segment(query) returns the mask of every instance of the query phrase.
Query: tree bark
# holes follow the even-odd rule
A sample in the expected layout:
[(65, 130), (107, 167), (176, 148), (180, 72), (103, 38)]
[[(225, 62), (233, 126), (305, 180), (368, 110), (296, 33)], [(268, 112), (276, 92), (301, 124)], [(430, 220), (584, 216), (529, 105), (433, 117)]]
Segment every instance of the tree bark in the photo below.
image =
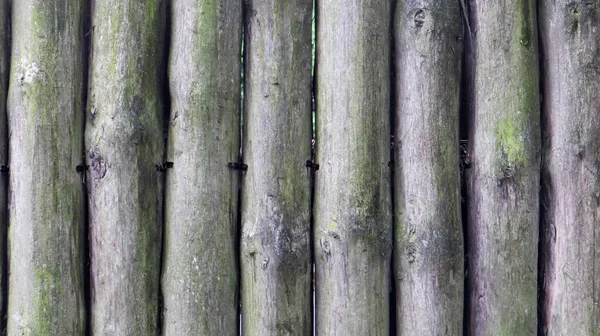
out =
[(163, 120), (163, 106), (160, 87), (165, 17), (165, 1), (104, 0), (95, 2), (92, 12), (93, 36), (89, 97), (85, 137), (87, 162), (89, 166), (88, 179), (91, 265), (92, 333), (100, 335), (156, 335), (157, 331), (161, 239), (163, 175), (154, 167), (163, 161), (164, 147)]
[(7, 335), (82, 335), (85, 328), (85, 317), (83, 291), (84, 266), (83, 247), (83, 197), (80, 178), (75, 167), (81, 163), (83, 150), (83, 16), (85, 12), (84, 1), (32, 0), (12, 1), (12, 58), (7, 111), (10, 131), (10, 206), (9, 255), (10, 261), (8, 320)]
[(174, 0), (172, 4), (172, 37), (170, 54), (169, 81), (172, 103), (169, 125), (168, 156), (175, 166), (168, 171), (166, 183), (164, 268), (162, 285), (164, 300), (163, 335), (232, 335), (237, 333), (238, 310), (237, 225), (238, 173), (228, 169), (228, 162), (237, 162), (239, 153), (240, 89), (240, 55), (242, 20), (241, 13), (242, 1), (226, 0), (210, 1)]
[(600, 335), (600, 312), (598, 306), (600, 291), (600, 271), (596, 266), (596, 261), (600, 260), (600, 235), (595, 231), (600, 229), (598, 217), (600, 206), (600, 163), (598, 155), (600, 151), (600, 117), (597, 113), (600, 109), (600, 61), (598, 57), (600, 50), (600, 3), (586, 1), (541, 1), (540, 8), (541, 45), (543, 52), (543, 83), (544, 157), (542, 177), (543, 233), (545, 252), (543, 256), (544, 274), (544, 303), (542, 307), (542, 327), (545, 335)]
[(287, 1), (267, 0), (250, 0), (247, 4), (246, 45), (247, 49), (245, 105), (244, 160), (248, 165), (248, 170), (243, 179), (242, 192), (242, 310), (244, 335), (307, 335), (311, 333), (311, 265), (310, 242), (310, 172), (305, 166), (311, 155), (311, 85), (311, 34), (312, 0)]
[(433, 0), (423, 2), (399, 1), (396, 8), (394, 33), (395, 41), (396, 90), (395, 125), (395, 263), (397, 322), (398, 333), (402, 335), (463, 335), (464, 258), (460, 195), (459, 152), (459, 91), (461, 78), (462, 32), (462, 18), (458, 1), (453, 2)]
[[(0, 165), (8, 166), (8, 130), (7, 125), (6, 102), (8, 90), (9, 70), (9, 57), (10, 53), (9, 46), (9, 29), (10, 17), (8, 0), (0, 0), (0, 105)], [(0, 175), (0, 316), (6, 316), (5, 305), (7, 301), (6, 292), (7, 288), (6, 284), (7, 256), (7, 242), (8, 214), (8, 174), (5, 173)], [(5, 320), (0, 321), (0, 330), (5, 330)]]
[(389, 309), (391, 277), (391, 189), (388, 163), (390, 158), (389, 96), (391, 1), (368, 2), (353, 0), (349, 1), (318, 1), (317, 6), (318, 19), (317, 28), (317, 128), (316, 157), (321, 169), (316, 173), (314, 242), (316, 269), (316, 332), (320, 335), (389, 335)]
[(473, 105), (470, 129), (472, 167), (467, 173), (468, 215), (468, 276), (470, 312), (469, 333), (475, 335), (536, 335), (537, 319), (537, 286), (538, 208), (540, 164), (540, 137), (536, 9), (536, 2), (528, 0), (511, 0), (500, 2), (470, 0), (470, 24), (473, 41), (468, 56), (473, 62), (474, 70), (472, 99)]

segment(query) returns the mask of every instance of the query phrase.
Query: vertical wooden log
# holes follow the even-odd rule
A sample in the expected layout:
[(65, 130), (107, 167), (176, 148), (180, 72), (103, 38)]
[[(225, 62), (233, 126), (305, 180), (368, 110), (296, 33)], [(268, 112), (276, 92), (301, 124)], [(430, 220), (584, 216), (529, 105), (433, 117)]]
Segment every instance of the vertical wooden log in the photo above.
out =
[(473, 335), (535, 335), (537, 320), (537, 284), (538, 210), (540, 163), (540, 138), (536, 9), (536, 2), (531, 0), (510, 0), (499, 2), (470, 0), (472, 44), (472, 53), (474, 69), (473, 105), (470, 134), (472, 146), (472, 165), (467, 176), (469, 266), (468, 270), (470, 313), (469, 332)]
[(82, 162), (83, 144), (83, 27), (84, 1), (36, 0), (12, 1), (12, 58), (7, 111), (10, 131), (10, 205), (9, 254), (10, 261), (8, 321), (8, 335), (82, 335), (85, 328), (83, 290), (83, 226), (81, 178), (75, 168)]
[(542, 327), (545, 335), (600, 335), (600, 310), (598, 306), (600, 293), (600, 270), (596, 264), (600, 258), (600, 144), (598, 136), (600, 132), (600, 57), (600, 3), (587, 1), (541, 1), (540, 6), (540, 22), (543, 62), (544, 159), (542, 176), (544, 239), (545, 253), (542, 257), (545, 271), (544, 286), (544, 298)]
[(166, 1), (106, 0), (95, 1), (91, 16), (93, 25), (91, 71), (85, 138), (87, 163), (89, 167), (88, 178), (91, 264), (92, 333), (100, 335), (153, 335), (157, 334), (158, 299), (160, 270), (162, 186), (163, 175), (154, 166), (163, 161), (164, 136), (163, 131), (163, 107), (160, 89), (165, 12), (164, 7)]
[(244, 335), (307, 335), (312, 333), (310, 307), (311, 287), (310, 220), (309, 205), (310, 172), (305, 165), (311, 154), (311, 50), (311, 32), (312, 0), (285, 1), (271, 0), (249, 0), (247, 6), (246, 44), (247, 50), (245, 104), (244, 160), (248, 165), (248, 170), (243, 179), (242, 194), (242, 310)]
[(316, 173), (314, 242), (316, 269), (316, 330), (318, 335), (389, 335), (389, 311), (391, 276), (391, 187), (389, 179), (390, 141), (389, 112), (390, 44), (391, 1), (366, 2), (359, 0), (345, 1), (318, 1), (317, 48), (317, 160), (321, 169)]
[[(6, 101), (8, 89), (9, 69), (9, 57), (10, 53), (9, 46), (9, 13), (8, 0), (0, 0), (0, 165), (8, 166), (8, 134), (6, 108)], [(7, 287), (5, 277), (7, 259), (7, 250), (8, 206), (7, 202), (8, 198), (8, 174), (4, 173), (0, 178), (0, 316), (6, 316), (5, 305), (7, 299), (5, 295)], [(0, 330), (5, 330), (5, 320), (0, 321)]]
[(396, 8), (394, 29), (395, 45), (396, 88), (395, 133), (395, 241), (395, 279), (396, 283), (397, 329), (400, 335), (462, 335), (463, 324), (464, 280), (464, 258), (460, 195), (459, 152), (459, 98), (462, 46), (462, 19), (459, 1), (434, 0), (425, 2), (399, 1)]
[(174, 0), (172, 4), (172, 37), (170, 54), (169, 81), (172, 103), (169, 123), (168, 158), (175, 166), (168, 171), (166, 183), (164, 269), (162, 286), (164, 299), (164, 313), (163, 334), (168, 335), (232, 335), (237, 333), (238, 310), (237, 303), (238, 274), (237, 267), (237, 218), (238, 172), (227, 169), (228, 162), (237, 162), (239, 153), (240, 87), (241, 7), (243, 2), (236, 0), (200, 1), (192, 0)]

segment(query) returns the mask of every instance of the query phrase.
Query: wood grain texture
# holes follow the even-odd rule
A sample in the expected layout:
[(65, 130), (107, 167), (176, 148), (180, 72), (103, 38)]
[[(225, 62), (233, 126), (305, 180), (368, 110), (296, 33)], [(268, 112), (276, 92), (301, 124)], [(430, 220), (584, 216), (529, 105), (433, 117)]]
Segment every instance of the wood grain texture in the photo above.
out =
[(12, 52), (7, 109), (9, 125), (10, 181), (9, 274), (8, 335), (82, 335), (85, 328), (85, 319), (83, 295), (84, 264), (83, 247), (83, 196), (80, 177), (74, 167), (82, 162), (83, 144), (83, 29), (84, 1), (34, 0), (12, 1)]
[(390, 149), (390, 126), (389, 122), (390, 104), (390, 51), (391, 1), (317, 1), (317, 94), (317, 124), (316, 157), (321, 169), (316, 173), (314, 242), (316, 270), (316, 331), (318, 335), (388, 335), (391, 276), (392, 224), (391, 220)]
[(171, 5), (171, 32), (169, 74), (169, 85), (172, 101), (168, 129), (168, 160), (174, 162), (174, 168), (167, 170), (165, 202), (165, 239), (162, 284), (164, 303), (163, 335), (233, 335), (237, 332), (238, 310), (237, 222), (238, 172), (227, 169), (228, 162), (237, 162), (239, 153), (240, 95), (240, 58), (242, 19), (242, 2), (237, 0), (200, 1), (174, 0)]
[(464, 255), (460, 195), (459, 156), (459, 93), (461, 74), (462, 38), (462, 18), (458, 1), (452, 2), (435, 0), (423, 1), (398, 1), (394, 26), (396, 86), (395, 129), (395, 241), (396, 318), (398, 335), (463, 335)]
[(243, 154), (249, 170), (244, 174), (242, 188), (242, 223), (241, 250), (243, 335), (307, 335), (311, 333), (311, 273), (309, 193), (311, 172), (304, 166), (311, 156), (312, 125), (311, 120), (311, 34), (312, 0), (283, 1), (273, 0), (249, 0), (246, 9), (246, 69), (244, 121), (245, 125)]
[(545, 1), (540, 2), (540, 31), (543, 60), (543, 84), (544, 156), (542, 178), (542, 200), (544, 253), (542, 257), (544, 270), (542, 318), (541, 328), (545, 335), (600, 335), (600, 311), (598, 306), (600, 293), (600, 269), (597, 264), (600, 259), (600, 223), (599, 219), (600, 207), (600, 119), (598, 113), (600, 109), (600, 3), (589, 1)]
[(537, 270), (539, 218), (538, 208), (540, 172), (540, 136), (539, 89), (536, 4), (533, 0), (510, 0), (498, 2), (470, 0), (470, 20), (473, 36), (473, 47), (467, 56), (471, 58), (475, 69), (468, 69), (473, 76), (472, 109), (470, 131), (472, 166), (467, 172), (468, 238), (469, 331), (470, 335), (535, 335), (537, 331)]
[(91, 333), (99, 335), (157, 335), (158, 302), (160, 267), (163, 174), (156, 171), (155, 165), (164, 160), (163, 106), (160, 88), (165, 20), (165, 1), (107, 0), (95, 2), (92, 12), (92, 53), (85, 137), (87, 162), (89, 166), (88, 179), (91, 268)]

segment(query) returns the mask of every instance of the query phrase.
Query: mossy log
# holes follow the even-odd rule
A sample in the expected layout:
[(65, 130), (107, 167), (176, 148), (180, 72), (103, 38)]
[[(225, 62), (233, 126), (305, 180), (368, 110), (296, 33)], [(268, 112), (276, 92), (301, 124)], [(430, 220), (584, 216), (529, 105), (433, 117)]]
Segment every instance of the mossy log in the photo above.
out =
[(540, 115), (536, 4), (534, 0), (510, 0), (501, 2), (469, 0), (471, 34), (472, 40), (467, 54), (472, 85), (470, 90), (472, 107), (470, 118), (471, 168), (467, 170), (467, 199), (468, 287), (469, 335), (535, 335), (537, 331), (537, 275), (539, 218), (538, 209), (540, 170)]
[(542, 204), (541, 208), (543, 221), (542, 242), (543, 289), (540, 328), (547, 335), (600, 335), (600, 269), (596, 264), (600, 259), (600, 222), (598, 217), (600, 209), (600, 57), (600, 3), (590, 1), (546, 1), (539, 2), (543, 79), (543, 122)]
[(242, 2), (235, 0), (200, 1), (190, 0), (173, 0), (171, 6), (171, 32), (169, 72), (169, 85), (172, 101), (168, 127), (168, 160), (175, 164), (167, 172), (165, 202), (165, 238), (162, 283), (164, 302), (163, 335), (234, 335), (238, 329), (238, 267), (237, 228), (238, 172), (228, 169), (228, 162), (237, 162), (239, 153), (240, 95), (240, 57), (242, 22)]
[(320, 335), (389, 335), (389, 309), (390, 301), (392, 234), (390, 170), (388, 166), (390, 158), (390, 55), (391, 1), (366, 2), (361, 0), (344, 1), (317, 1), (317, 42), (316, 59), (317, 63), (316, 158), (320, 166), (315, 179), (315, 206), (314, 241), (316, 272), (316, 332)]
[(462, 34), (462, 19), (459, 1), (433, 0), (424, 4), (411, 1), (399, 1), (396, 8), (394, 29), (395, 51), (395, 74), (396, 88), (394, 161), (395, 239), (396, 322), (398, 333), (402, 335), (463, 335), (464, 253), (460, 193), (459, 155), (459, 91), (461, 79)]
[(311, 333), (311, 264), (310, 241), (310, 173), (305, 162), (311, 158), (312, 125), (311, 120), (311, 58), (312, 54), (311, 35), (312, 1), (249, 0), (247, 4), (246, 41), (245, 101), (244, 120), (245, 125), (243, 153), (248, 169), (243, 178), (242, 191), (242, 204), (241, 268), (242, 272), (241, 297), (244, 335), (307, 335)]
[(8, 102), (7, 109), (10, 133), (9, 145), (10, 161), (9, 294), (7, 335), (83, 335), (85, 328), (84, 290), (84, 265), (83, 234), (84, 230), (82, 181), (75, 167), (82, 163), (83, 143), (83, 70), (83, 18), (85, 11), (85, 1), (35, 0), (12, 1), (12, 46)]
[(106, 0), (95, 1), (92, 10), (92, 53), (85, 136), (85, 153), (88, 167), (87, 180), (89, 199), (90, 252), (91, 256), (91, 333), (99, 335), (157, 335), (158, 319), (163, 183), (164, 174), (157, 171), (156, 166), (164, 161), (163, 100), (161, 92), (165, 23), (165, 0)]

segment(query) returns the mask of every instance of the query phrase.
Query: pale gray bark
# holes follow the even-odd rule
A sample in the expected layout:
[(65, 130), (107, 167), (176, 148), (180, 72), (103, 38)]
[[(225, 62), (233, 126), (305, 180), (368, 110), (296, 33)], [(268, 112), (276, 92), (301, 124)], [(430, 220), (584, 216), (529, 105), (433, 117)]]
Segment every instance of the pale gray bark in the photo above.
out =
[(9, 278), (8, 335), (82, 335), (85, 328), (85, 319), (83, 295), (84, 262), (83, 251), (83, 197), (80, 177), (75, 168), (82, 161), (83, 139), (83, 65), (82, 58), (84, 1), (36, 0), (12, 1), (12, 59), (7, 110), (10, 130), (10, 206), (9, 253), (10, 273)]
[(163, 131), (163, 109), (160, 88), (166, 1), (104, 0), (95, 2), (92, 12), (92, 49), (89, 97), (86, 121), (86, 159), (89, 166), (88, 178), (91, 269), (91, 333), (99, 335), (157, 335), (159, 277), (160, 269), (162, 188), (163, 174), (156, 171), (155, 165), (163, 161), (164, 136)]
[(467, 173), (468, 217), (468, 275), (470, 312), (469, 333), (473, 335), (535, 335), (537, 325), (537, 286), (538, 208), (540, 164), (540, 129), (536, 3), (532, 0), (483, 1), (470, 0), (470, 7), (473, 47), (467, 55), (475, 69), (469, 69), (473, 77), (472, 108), (470, 136), (472, 145), (472, 166)]
[(310, 172), (304, 165), (311, 155), (311, 32), (312, 0), (283, 1), (273, 0), (249, 0), (247, 4), (246, 46), (247, 50), (245, 103), (244, 162), (248, 164), (248, 171), (244, 175), (242, 187), (242, 225), (241, 250), (243, 335), (311, 335), (311, 309), (310, 206), (309, 202)]
[[(9, 13), (8, 0), (0, 0), (0, 165), (8, 165), (8, 136), (6, 108), (6, 100), (8, 88), (9, 70), (9, 57), (10, 53), (9, 46)], [(6, 270), (6, 263), (7, 241), (6, 239), (8, 219), (7, 197), (8, 195), (8, 174), (5, 173), (0, 176), (0, 308), (0, 316), (5, 316), (4, 305), (7, 299), (5, 296), (6, 286), (4, 275)], [(4, 319), (0, 323), (0, 330), (4, 330), (5, 326)]]
[(432, 0), (426, 1), (404, 0), (397, 3), (394, 23), (396, 80), (395, 141), (395, 264), (397, 327), (398, 335), (462, 335), (463, 324), (464, 264), (463, 237), (461, 219), (458, 128), (460, 75), (462, 48), (462, 19), (459, 1)]
[(600, 3), (589, 1), (540, 1), (541, 45), (543, 49), (544, 147), (542, 208), (544, 229), (544, 302), (542, 309), (543, 318), (541, 328), (548, 335), (600, 335), (600, 311), (598, 305), (600, 290), (600, 269), (596, 264), (600, 258), (600, 222), (598, 217), (600, 206), (600, 137), (600, 117), (598, 113), (600, 109)]
[(227, 163), (238, 161), (239, 147), (240, 97), (240, 54), (242, 22), (241, 17), (242, 2), (238, 0), (197, 1), (193, 0), (173, 0), (172, 5), (172, 34), (169, 71), (169, 83), (172, 101), (169, 123), (168, 160), (174, 162), (174, 167), (167, 172), (166, 184), (164, 265), (162, 283), (164, 302), (163, 334), (168, 335), (234, 335), (237, 331), (237, 299), (238, 277), (236, 252), (238, 179), (238, 172), (227, 169)]
[(316, 330), (318, 335), (388, 335), (391, 276), (391, 192), (389, 167), (390, 151), (389, 102), (391, 1), (366, 2), (361, 0), (344, 1), (318, 1), (317, 48), (317, 160), (321, 169), (316, 173), (314, 242), (316, 269)]

